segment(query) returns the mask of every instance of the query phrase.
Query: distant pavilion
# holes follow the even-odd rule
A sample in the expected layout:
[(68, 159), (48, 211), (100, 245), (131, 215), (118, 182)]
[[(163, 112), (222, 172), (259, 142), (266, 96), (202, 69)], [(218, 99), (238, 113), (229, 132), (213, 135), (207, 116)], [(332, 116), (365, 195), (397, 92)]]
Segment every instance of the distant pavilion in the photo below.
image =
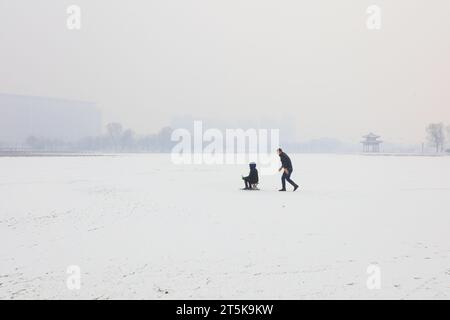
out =
[(368, 135), (363, 136), (364, 140), (361, 142), (363, 145), (363, 152), (367, 152), (376, 153), (380, 152), (380, 144), (384, 141), (378, 140), (381, 137), (373, 133), (369, 133)]

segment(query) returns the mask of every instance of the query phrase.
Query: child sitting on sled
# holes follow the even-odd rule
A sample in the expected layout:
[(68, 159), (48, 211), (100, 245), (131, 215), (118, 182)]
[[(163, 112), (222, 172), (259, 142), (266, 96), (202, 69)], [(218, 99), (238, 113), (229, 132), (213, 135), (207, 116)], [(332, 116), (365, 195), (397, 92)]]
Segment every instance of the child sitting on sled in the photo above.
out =
[(245, 188), (243, 189), (247, 190), (256, 189), (257, 187), (258, 181), (259, 183), (258, 171), (256, 168), (256, 163), (253, 162), (249, 164), (250, 170), (250, 172), (248, 176), (246, 177), (242, 177), (245, 183)]

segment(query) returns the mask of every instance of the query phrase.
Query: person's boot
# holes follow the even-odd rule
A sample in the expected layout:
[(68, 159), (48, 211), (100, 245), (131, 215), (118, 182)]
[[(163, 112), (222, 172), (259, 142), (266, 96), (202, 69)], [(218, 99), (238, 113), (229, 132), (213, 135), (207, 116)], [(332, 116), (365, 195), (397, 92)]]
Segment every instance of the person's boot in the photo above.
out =
[(300, 186), (296, 185), (295, 184), (293, 192), (294, 191), (295, 192), (299, 187)]
[(287, 190), (284, 188), (281, 189), (277, 191), (284, 192)]

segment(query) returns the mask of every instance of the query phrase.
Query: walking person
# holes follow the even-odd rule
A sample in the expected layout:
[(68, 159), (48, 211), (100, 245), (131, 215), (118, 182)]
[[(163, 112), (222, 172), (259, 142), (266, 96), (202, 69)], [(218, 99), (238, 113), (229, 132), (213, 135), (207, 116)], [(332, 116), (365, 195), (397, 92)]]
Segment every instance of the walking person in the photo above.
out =
[(281, 176), (282, 184), (282, 189), (278, 190), (280, 191), (286, 191), (286, 181), (290, 183), (294, 188), (293, 192), (297, 190), (299, 186), (293, 181), (290, 178), (293, 171), (293, 168), (291, 160), (287, 154), (283, 152), (283, 151), (280, 147), (277, 151), (281, 161), (281, 166), (279, 170), (280, 172), (283, 171), (282, 178)]

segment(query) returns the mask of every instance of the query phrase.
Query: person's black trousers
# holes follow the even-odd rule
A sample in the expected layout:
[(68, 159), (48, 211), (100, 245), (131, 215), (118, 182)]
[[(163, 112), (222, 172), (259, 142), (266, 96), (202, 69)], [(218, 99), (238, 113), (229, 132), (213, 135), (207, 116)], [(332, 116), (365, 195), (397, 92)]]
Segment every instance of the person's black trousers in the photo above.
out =
[(289, 170), (289, 173), (286, 173), (284, 170), (282, 177), (281, 176), (282, 184), (282, 188), (285, 189), (286, 189), (286, 181), (288, 181), (292, 186), (296, 187), (298, 185), (295, 182), (290, 179), (290, 177), (292, 173), (293, 170)]
[(242, 179), (244, 180), (245, 184), (245, 188), (247, 188), (251, 189), (252, 187), (252, 182), (249, 182), (251, 181), (247, 178)]

